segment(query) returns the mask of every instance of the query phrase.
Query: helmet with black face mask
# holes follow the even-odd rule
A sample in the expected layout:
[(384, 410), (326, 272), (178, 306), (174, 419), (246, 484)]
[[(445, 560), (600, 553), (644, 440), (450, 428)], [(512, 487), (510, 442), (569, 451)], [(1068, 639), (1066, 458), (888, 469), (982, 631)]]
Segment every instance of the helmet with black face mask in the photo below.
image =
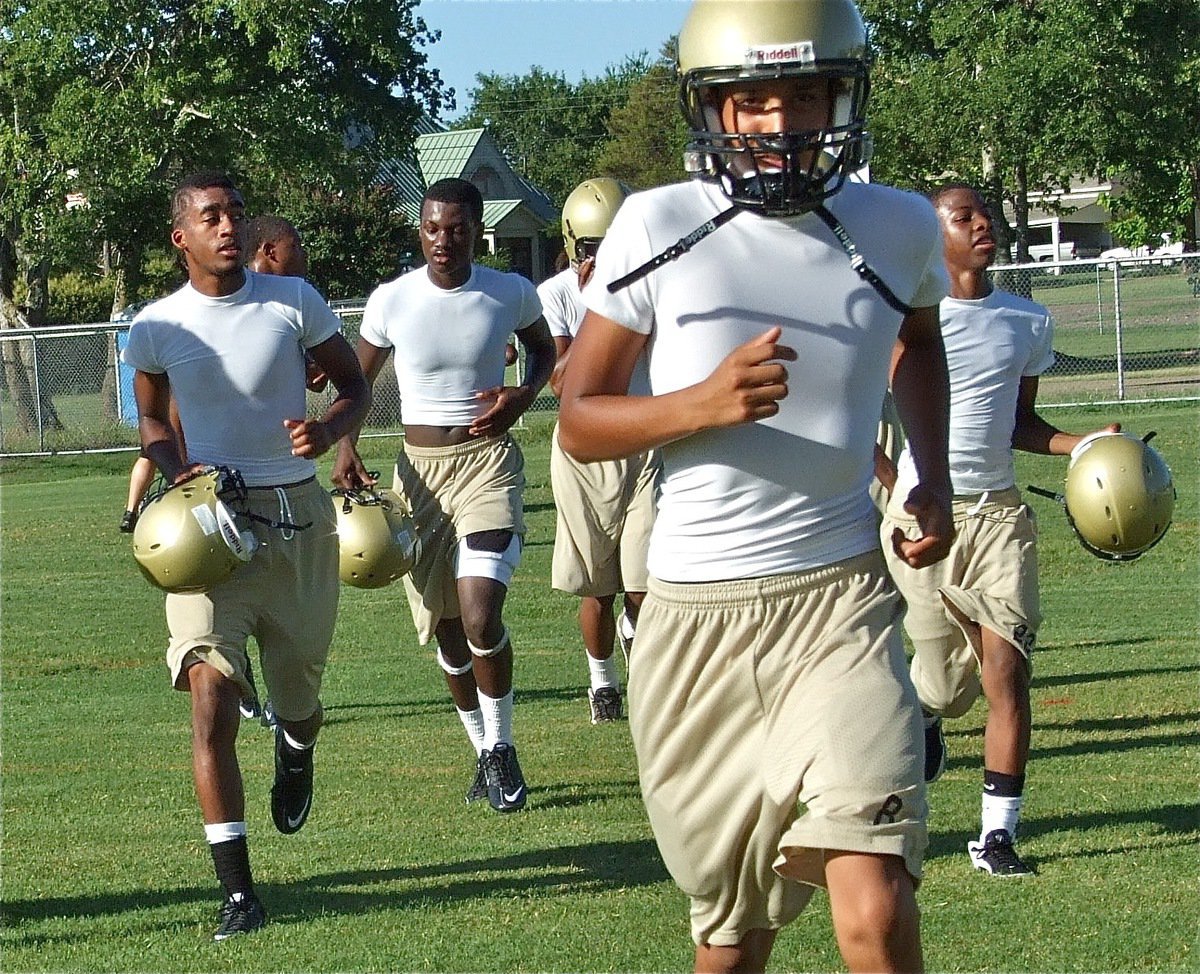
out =
[[(869, 162), (871, 147), (865, 124), (870, 62), (865, 26), (852, 0), (695, 0), (679, 36), (678, 56), (683, 114), (692, 131), (684, 164), (697, 177), (716, 179), (732, 203), (771, 216), (789, 216), (809, 211), (837, 192), (849, 174)], [(821, 79), (829, 85), (831, 114), (823, 128), (748, 135), (725, 132), (721, 119), (722, 95), (752, 83), (780, 79)]]

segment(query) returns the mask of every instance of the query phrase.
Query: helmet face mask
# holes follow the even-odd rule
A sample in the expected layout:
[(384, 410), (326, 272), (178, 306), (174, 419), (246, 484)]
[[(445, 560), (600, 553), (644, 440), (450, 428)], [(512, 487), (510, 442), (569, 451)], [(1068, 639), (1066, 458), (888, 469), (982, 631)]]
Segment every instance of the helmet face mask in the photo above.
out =
[(133, 553), (142, 573), (151, 583), (168, 592), (177, 593), (203, 592), (229, 579), (239, 567), (250, 559), (257, 547), (257, 540), (251, 531), (239, 527), (226, 501), (238, 506), (238, 500), (244, 496), (240, 475), (226, 468), (213, 467), (204, 470), (183, 483), (165, 487), (149, 498), (142, 510), (133, 533)]
[(562, 227), (564, 246), (572, 267), (577, 269), (583, 261), (594, 258), (599, 246), (619, 208), (630, 192), (629, 188), (617, 180), (606, 176), (583, 181), (571, 192), (564, 204), (562, 212)]
[[(684, 166), (699, 177), (715, 179), (733, 203), (772, 216), (794, 215), (813, 209), (840, 189), (848, 175), (870, 160), (870, 140), (865, 129), (865, 113), (869, 90), (869, 64), (865, 28), (851, 0), (754, 0), (695, 0), (678, 42), (682, 111), (692, 131)], [(773, 132), (738, 132), (725, 116), (725, 103), (730, 96), (753, 86), (769, 86), (786, 100), (792, 91), (819, 90), (829, 103), (820, 125)]]
[(384, 587), (412, 570), (420, 558), (421, 546), (417, 530), (402, 499), (390, 489), (364, 489), (334, 490), (339, 546), (339, 576), (343, 582), (354, 587), (369, 589)]
[(1065, 502), (1069, 522), (1084, 548), (1101, 559), (1113, 561), (1129, 561), (1141, 556), (1161, 540), (1170, 525), (1176, 495), (1170, 470), (1160, 454), (1142, 440), (1128, 434), (1104, 432), (1085, 438), (1073, 451), (1066, 481)]

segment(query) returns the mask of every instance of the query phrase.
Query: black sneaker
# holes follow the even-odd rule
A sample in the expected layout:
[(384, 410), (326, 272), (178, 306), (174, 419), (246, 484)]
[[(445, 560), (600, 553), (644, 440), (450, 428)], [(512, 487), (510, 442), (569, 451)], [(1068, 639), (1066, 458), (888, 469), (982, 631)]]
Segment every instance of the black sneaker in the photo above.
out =
[(615, 687), (603, 687), (595, 690), (589, 688), (588, 693), (592, 724), (619, 721), (622, 716), (622, 696), (620, 690)]
[(933, 783), (941, 777), (945, 769), (946, 761), (946, 745), (942, 725), (942, 719), (939, 717), (926, 724), (924, 731), (924, 779), (926, 783)]
[(252, 720), (260, 718), (262, 711), (257, 697), (242, 697), (239, 702), (239, 710), (240, 714), (243, 719)]
[(1013, 878), (1035, 875), (1035, 870), (1024, 862), (1016, 853), (1011, 836), (1005, 829), (997, 829), (988, 833), (982, 842), (968, 842), (968, 850), (973, 866), (992, 875), (1007, 878)]
[(131, 533), (134, 531), (138, 518), (137, 512), (130, 510), (126, 510), (121, 519), (118, 530), (122, 533)]
[(238, 935), (247, 934), (262, 928), (266, 921), (265, 911), (261, 903), (253, 893), (227, 898), (220, 911), (220, 923), (214, 935), (214, 940), (219, 942)]
[(275, 826), (282, 834), (294, 834), (304, 825), (311, 808), (313, 793), (313, 748), (298, 751), (287, 745), (282, 727), (275, 728), (275, 778), (271, 793), (271, 811)]
[(465, 797), (466, 804), (470, 804), (488, 797), (486, 772), (485, 767), (490, 752), (483, 750), (477, 760), (475, 775), (472, 783)]
[(481, 756), (485, 772), (487, 797), (492, 808), (499, 812), (511, 812), (521, 810), (526, 805), (527, 789), (517, 758), (516, 750), (513, 745), (501, 742), (497, 744), (490, 752), (486, 751)]

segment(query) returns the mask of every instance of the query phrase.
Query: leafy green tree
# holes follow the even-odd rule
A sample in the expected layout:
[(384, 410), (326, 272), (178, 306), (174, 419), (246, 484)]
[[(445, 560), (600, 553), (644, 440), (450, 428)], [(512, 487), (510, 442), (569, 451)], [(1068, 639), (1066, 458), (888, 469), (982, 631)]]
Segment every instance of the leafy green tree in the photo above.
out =
[(550, 73), (536, 66), (525, 76), (490, 74), (476, 75), (478, 86), (470, 90), (471, 107), (455, 127), (464, 128), (486, 127), (516, 170), (560, 205), (579, 182), (599, 172), (597, 160), (608, 136), (608, 122), (613, 111), (624, 103), (631, 86), (647, 72), (646, 55), (638, 55), (594, 78), (584, 77), (578, 84), (569, 83), (562, 73)]
[[(1197, 153), (1197, 6), (1193, 0), (951, 0), (931, 4), (918, 0), (861, 0), (877, 55), (870, 122), (878, 146), (872, 172), (883, 181), (920, 189), (952, 176), (982, 184), (996, 208), (1005, 200), (1014, 208), (1018, 256), (1027, 257), (1026, 234), (1030, 193), (1060, 191), (1076, 176), (1121, 175), (1134, 190), (1128, 200), (1134, 207), (1155, 207), (1158, 223), (1190, 208), (1178, 190), (1195, 171)], [(1005, 238), (1009, 229), (1001, 222), (997, 228)]]
[[(270, 183), (275, 171), (315, 183), (350, 172), (358, 165), (347, 144), (354, 139), (373, 139), (383, 154), (398, 155), (409, 147), (416, 117), (440, 112), (443, 88), (436, 72), (428, 68), (422, 48), (437, 38), (414, 13), (418, 0), (363, 0), (282, 5), (261, 0), (148, 0), (0, 0), (0, 174), (0, 223), (18, 267), (36, 268), (44, 281), (48, 273), (48, 234), (64, 211), (68, 192), (85, 201), (95, 245), (105, 242), (114, 281), (114, 308), (136, 296), (145, 248), (165, 232), (169, 189), (184, 172), (201, 167), (231, 170), (248, 185)], [(0, 278), (4, 323), (11, 323), (8, 282)]]
[(596, 172), (623, 180), (634, 188), (644, 189), (676, 182), (685, 177), (682, 158), (688, 135), (679, 107), (679, 80), (675, 62), (675, 38), (663, 45), (658, 58), (628, 89), (624, 102), (613, 109), (608, 122), (608, 139), (596, 159)]

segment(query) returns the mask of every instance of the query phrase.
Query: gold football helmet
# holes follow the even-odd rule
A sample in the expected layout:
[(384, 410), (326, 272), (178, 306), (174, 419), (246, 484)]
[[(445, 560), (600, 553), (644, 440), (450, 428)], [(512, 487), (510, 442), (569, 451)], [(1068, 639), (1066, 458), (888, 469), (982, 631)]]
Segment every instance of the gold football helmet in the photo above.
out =
[[(870, 160), (871, 148), (865, 124), (870, 62), (865, 26), (853, 0), (694, 0), (678, 39), (678, 58), (683, 116), (692, 131), (684, 166), (695, 175), (715, 179), (733, 203), (773, 216), (795, 215), (812, 209), (840, 189), (847, 176)], [(723, 93), (750, 83), (782, 78), (818, 78), (827, 80), (833, 107), (825, 128), (752, 135), (725, 132), (719, 113)]]
[(133, 554), (144, 576), (157, 587), (173, 593), (203, 592), (229, 579), (239, 567), (250, 559), (257, 547), (257, 540), (250, 530), (238, 528), (234, 514), (221, 498), (235, 496), (240, 491), (241, 477), (227, 468), (211, 467), (181, 484), (165, 487), (147, 501), (140, 514), (133, 532)]
[(582, 261), (595, 256), (596, 249), (606, 233), (623, 201), (630, 193), (629, 188), (617, 180), (606, 176), (583, 181), (571, 192), (564, 204), (562, 212), (562, 229), (565, 249), (572, 266), (577, 268)]
[(340, 555), (339, 574), (342, 581), (354, 587), (370, 589), (383, 587), (411, 571), (420, 558), (421, 545), (417, 529), (403, 500), (392, 489), (334, 489)]
[(1093, 554), (1106, 560), (1125, 561), (1137, 558), (1161, 540), (1170, 525), (1176, 497), (1171, 472), (1161, 455), (1145, 441), (1129, 434), (1103, 432), (1084, 438), (1073, 451), (1066, 478), (1065, 504), (1069, 521), (1084, 547)]

